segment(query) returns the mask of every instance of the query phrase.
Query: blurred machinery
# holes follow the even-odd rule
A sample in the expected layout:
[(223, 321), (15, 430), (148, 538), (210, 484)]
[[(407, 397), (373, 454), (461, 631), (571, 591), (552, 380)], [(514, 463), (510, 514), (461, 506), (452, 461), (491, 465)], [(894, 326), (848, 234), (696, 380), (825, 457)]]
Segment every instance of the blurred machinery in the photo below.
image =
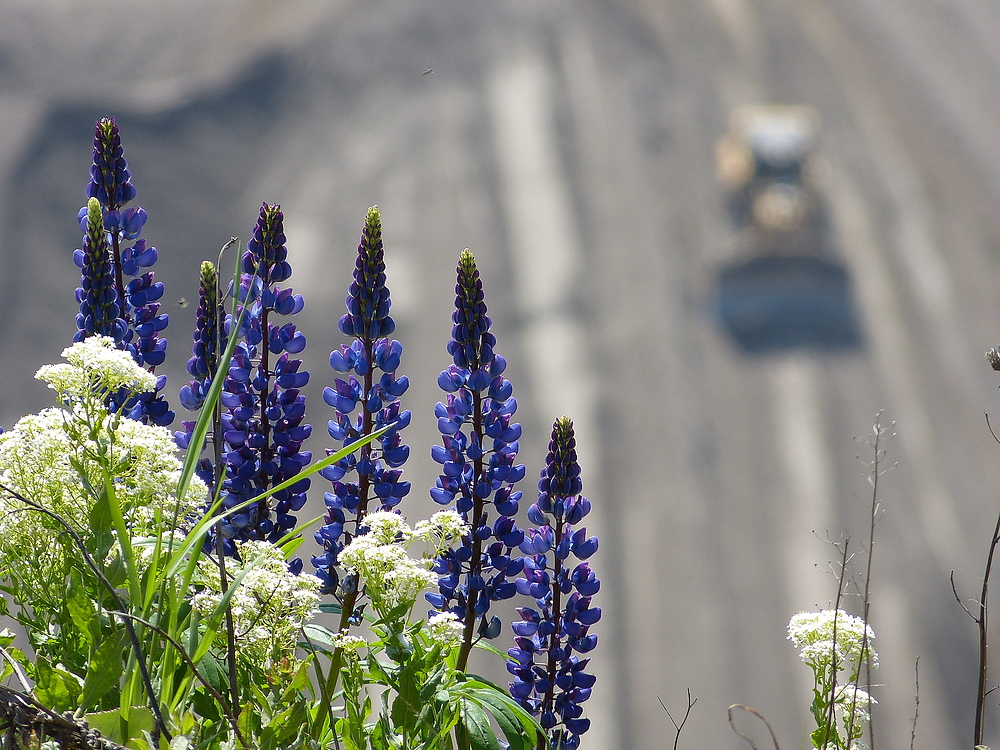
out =
[(719, 268), (716, 313), (739, 347), (753, 352), (792, 348), (846, 348), (861, 344), (847, 270), (833, 252), (822, 199), (818, 147), (820, 119), (810, 107), (793, 105), (780, 106), (748, 105), (733, 111), (729, 130), (716, 144), (716, 168), (735, 233), (734, 256)]

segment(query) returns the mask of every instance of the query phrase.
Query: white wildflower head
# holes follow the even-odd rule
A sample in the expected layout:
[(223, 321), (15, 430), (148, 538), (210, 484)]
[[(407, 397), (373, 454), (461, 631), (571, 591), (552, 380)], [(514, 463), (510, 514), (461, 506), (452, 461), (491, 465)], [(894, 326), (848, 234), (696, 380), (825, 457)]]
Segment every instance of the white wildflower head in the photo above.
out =
[(440, 612), (430, 616), (424, 624), (423, 630), (429, 641), (446, 649), (454, 648), (462, 644), (464, 627), (453, 612)]
[(121, 387), (135, 393), (154, 391), (157, 377), (138, 365), (128, 352), (116, 348), (113, 338), (102, 336), (92, 336), (65, 349), (62, 354), (68, 363), (42, 366), (34, 377), (47, 383), (65, 399), (86, 399), (95, 395), (117, 392)]
[[(155, 536), (171, 529), (175, 521), (182, 526), (204, 504), (208, 490), (200, 479), (193, 478), (183, 499), (175, 496), (181, 468), (172, 436), (166, 428), (145, 425), (133, 420), (112, 418), (104, 411), (93, 414), (68, 407), (47, 409), (22, 418), (8, 431), (0, 435), (0, 481), (6, 488), (60, 516), (77, 531), (92, 554), (97, 549), (91, 546), (95, 536), (89, 517), (107, 477), (125, 521), (134, 537)], [(78, 553), (60, 527), (37, 511), (26, 509), (25, 504), (9, 493), (0, 493), (0, 565), (43, 605), (62, 591), (68, 564)]]
[(413, 536), (413, 532), (400, 514), (387, 511), (375, 511), (365, 516), (362, 523), (370, 530), (363, 536), (370, 537), (371, 541), (381, 545), (393, 544), (398, 541), (407, 544)]
[(833, 664), (837, 669), (850, 667), (856, 670), (860, 667), (862, 656), (874, 667), (878, 667), (877, 654), (871, 644), (875, 633), (862, 619), (848, 614), (842, 610), (825, 610), (818, 612), (800, 613), (792, 617), (788, 626), (788, 638), (800, 651), (800, 658), (814, 669)]
[[(242, 576), (230, 600), (235, 632), (241, 655), (257, 665), (273, 663), (294, 653), (299, 631), (318, 611), (320, 580), (314, 575), (291, 573), (281, 549), (270, 543), (262, 541), (248, 541), (237, 544), (240, 560), (227, 560), (227, 573), (231, 581)], [(200, 566), (198, 580), (203, 589), (191, 598), (192, 606), (206, 618), (211, 616), (222, 599), (219, 571), (214, 561), (204, 558)]]
[(470, 527), (456, 511), (449, 510), (435, 512), (428, 520), (418, 521), (414, 528), (414, 536), (427, 542), (426, 557), (436, 557), (446, 550), (457, 540), (469, 533)]
[(870, 720), (870, 707), (877, 704), (876, 700), (865, 690), (852, 683), (838, 688), (835, 700), (836, 705), (844, 726), (846, 730), (856, 729)]
[(359, 650), (368, 646), (367, 640), (359, 636), (349, 634), (345, 629), (333, 636), (331, 640), (332, 644), (335, 648), (340, 648), (344, 653), (356, 654)]
[(418, 560), (410, 557), (407, 553), (409, 545), (417, 536), (400, 515), (384, 511), (377, 511), (365, 517), (362, 525), (370, 531), (354, 538), (340, 553), (338, 559), (348, 572), (358, 574), (373, 605), (382, 614), (404, 603), (412, 604), (423, 590), (437, 582), (437, 575), (429, 570), (433, 558), (423, 557)]

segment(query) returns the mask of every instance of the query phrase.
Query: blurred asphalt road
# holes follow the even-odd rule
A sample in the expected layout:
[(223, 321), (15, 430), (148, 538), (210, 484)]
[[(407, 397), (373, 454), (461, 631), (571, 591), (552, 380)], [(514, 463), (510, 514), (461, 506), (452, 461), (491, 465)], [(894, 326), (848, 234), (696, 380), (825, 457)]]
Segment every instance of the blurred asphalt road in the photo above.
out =
[[(769, 717), (786, 749), (804, 746), (811, 684), (783, 630), (791, 613), (831, 602), (836, 585), (828, 564), (838, 553), (825, 539), (844, 540), (863, 560), (870, 500), (868, 437), (877, 412), (897, 436), (885, 442), (871, 612), (879, 650), (877, 746), (882, 750), (909, 748), (918, 656), (920, 699), (915, 748), (949, 750), (970, 746), (976, 659), (973, 623), (953, 600), (950, 571), (962, 596), (973, 596), (997, 512), (1000, 454), (983, 418), (1000, 400), (983, 352), (1000, 340), (1000, 95), (1000, 7), (990, 0), (423, 0), (152, 1), (125, 4), (8, 0), (0, 16), (0, 424), (47, 405), (47, 391), (30, 376), (39, 365), (55, 361), (74, 331), (76, 214), (84, 199), (95, 119), (117, 116), (139, 201), (150, 215), (144, 235), (161, 250), (156, 276), (167, 284), (172, 393), (183, 384), (200, 259), (213, 259), (230, 236), (247, 237), (262, 200), (283, 204), (295, 287), (308, 306), (296, 322), (307, 335), (314, 404), (333, 374), (327, 366), (367, 206), (382, 207), (390, 289), (409, 378), (411, 518), (429, 511), (436, 372), (446, 366), (455, 261), (465, 246), (475, 252), (525, 429), (520, 457), (537, 477), (553, 417), (567, 412), (579, 427), (585, 487), (603, 543), (593, 563), (604, 583), (590, 748), (661, 750), (673, 743), (673, 730), (656, 697), (682, 716), (686, 687), (699, 698), (679, 747), (740, 748), (724, 716), (729, 703), (749, 703)], [(707, 313), (715, 268), (733, 242), (712, 171), (712, 149), (734, 105), (761, 101), (811, 104), (823, 118), (824, 183), (835, 246), (851, 272), (864, 326), (864, 348), (854, 353), (800, 352), (754, 358), (738, 353)], [(1000, 742), (995, 705), (988, 742)], [(311, 418), (322, 434), (323, 406)]]

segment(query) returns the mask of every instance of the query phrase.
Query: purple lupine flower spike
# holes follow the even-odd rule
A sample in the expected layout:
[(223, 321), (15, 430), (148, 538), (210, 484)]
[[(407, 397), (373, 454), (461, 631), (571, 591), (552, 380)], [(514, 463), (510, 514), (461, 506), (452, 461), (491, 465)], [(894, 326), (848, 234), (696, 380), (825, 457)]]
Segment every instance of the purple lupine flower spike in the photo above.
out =
[(123, 339), (128, 324), (121, 316), (121, 307), (115, 287), (109, 246), (104, 228), (101, 207), (96, 199), (91, 198), (87, 207), (85, 231), (82, 250), (77, 250), (73, 258), (81, 270), (81, 286), (75, 291), (79, 309), (77, 316), (77, 331), (73, 339), (76, 343), (92, 335), (108, 336), (119, 342)]
[(409, 447), (402, 443), (400, 432), (410, 421), (411, 413), (401, 409), (400, 398), (408, 388), (408, 377), (397, 375), (402, 353), (402, 344), (389, 338), (396, 326), (389, 312), (392, 302), (386, 283), (380, 212), (376, 206), (368, 210), (346, 303), (348, 312), (339, 320), (339, 330), (354, 341), (331, 352), (330, 363), (334, 370), (347, 376), (324, 390), (324, 401), (334, 409), (335, 415), (328, 425), (329, 435), (340, 444), (347, 445), (386, 425), (393, 424), (394, 428), (369, 445), (319, 473), (334, 484), (325, 497), (327, 511), (324, 524), (314, 537), (324, 551), (312, 560), (323, 583), (323, 590), (341, 597), (345, 623), (353, 616), (357, 593), (356, 580), (341, 580), (336, 570), (339, 553), (361, 526), (361, 521), (369, 511), (394, 509), (410, 491), (410, 483), (402, 480), (402, 466), (409, 456)]
[[(489, 615), (490, 603), (510, 598), (516, 594), (513, 578), (522, 572), (522, 558), (510, 554), (524, 539), (514, 520), (522, 493), (513, 487), (526, 473), (523, 465), (515, 463), (521, 431), (520, 424), (511, 421), (517, 407), (510, 382), (502, 376), (507, 362), (493, 350), (497, 340), (490, 331), (492, 322), (487, 313), (482, 284), (472, 253), (466, 249), (460, 256), (457, 272), (456, 299), (451, 342), (447, 345), (454, 363), (439, 375), (438, 384), (448, 395), (445, 403), (438, 402), (435, 411), (443, 443), (432, 448), (432, 456), (444, 469), (430, 495), (441, 505), (452, 504), (472, 529), (460, 547), (447, 550), (437, 561), (435, 570), (440, 575), (438, 592), (424, 595), (436, 610), (453, 612), (466, 626), (457, 668), (464, 669), (474, 641), (479, 637), (494, 638), (500, 633), (500, 619)], [(491, 523), (489, 508), (491, 504), (498, 518)]]
[[(99, 203), (102, 214), (103, 229), (107, 234), (108, 251), (114, 288), (125, 328), (113, 337), (119, 348), (129, 351), (138, 363), (152, 371), (165, 360), (167, 341), (161, 334), (168, 324), (168, 315), (160, 312), (160, 299), (164, 294), (163, 284), (155, 281), (154, 274), (150, 269), (157, 259), (157, 250), (139, 237), (148, 216), (141, 207), (123, 208), (137, 196), (122, 148), (119, 130), (114, 118), (106, 118), (96, 122), (91, 177), (86, 190), (88, 198)], [(124, 393), (112, 399), (112, 408), (123, 411), (131, 418), (162, 426), (172, 423), (174, 416), (162, 394), (167, 379), (161, 375), (153, 392), (130, 396)], [(78, 215), (83, 232), (87, 232), (88, 211), (86, 206)]]
[(538, 486), (538, 501), (527, 510), (528, 519), (538, 527), (529, 529), (520, 548), (524, 555), (524, 576), (516, 580), (517, 593), (534, 599), (535, 607), (517, 607), (521, 620), (512, 624), (516, 646), (508, 651), (507, 669), (515, 678), (509, 685), (510, 695), (538, 718), (553, 749), (577, 750), (581, 735), (589, 729), (590, 721), (583, 717), (582, 703), (588, 699), (596, 679), (588, 670), (589, 658), (579, 657), (595, 648), (598, 636), (588, 631), (601, 617), (601, 608), (592, 606), (592, 599), (601, 586), (587, 560), (598, 549), (597, 537), (587, 537), (586, 529), (577, 526), (590, 510), (591, 504), (583, 495), (572, 422), (564, 416), (555, 421), (546, 462)]
[(193, 379), (180, 390), (179, 396), (182, 406), (191, 411), (199, 410), (203, 404), (217, 369), (219, 325), (218, 282), (217, 273), (214, 264), (209, 261), (202, 261), (199, 288), (199, 302), (196, 315), (196, 326), (192, 336), (194, 343), (192, 347), (192, 356), (188, 361), (186, 367), (189, 374)]
[[(271, 317), (296, 314), (303, 309), (302, 296), (273, 285), (290, 277), (281, 206), (263, 203), (252, 237), (243, 256), (236, 317), (227, 315), (224, 334), (241, 337), (231, 360), (220, 399), (225, 411), (221, 418), (222, 439), (225, 443), (223, 492), (225, 507), (230, 509), (299, 474), (311, 460), (311, 452), (300, 450), (312, 427), (303, 423), (306, 400), (300, 389), (307, 384), (310, 375), (301, 367), (302, 361), (288, 356), (303, 351), (306, 341), (290, 322), (279, 326)], [(310, 482), (306, 477), (295, 484), (226, 518), (221, 524), (227, 554), (234, 551), (233, 539), (277, 541), (295, 525), (294, 511), (302, 509)], [(237, 330), (237, 319), (246, 310)]]

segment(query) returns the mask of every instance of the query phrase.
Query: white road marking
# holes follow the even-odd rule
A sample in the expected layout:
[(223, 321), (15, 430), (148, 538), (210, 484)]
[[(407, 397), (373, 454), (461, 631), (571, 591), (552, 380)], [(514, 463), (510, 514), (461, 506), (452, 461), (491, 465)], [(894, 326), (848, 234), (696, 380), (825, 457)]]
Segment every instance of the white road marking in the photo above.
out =
[(801, 355), (789, 355), (777, 361), (770, 373), (774, 394), (774, 412), (776, 423), (776, 448), (785, 473), (787, 493), (792, 506), (787, 514), (782, 542), (790, 601), (793, 608), (805, 610), (827, 605), (830, 598), (830, 581), (824, 573), (817, 573), (817, 563), (829, 559), (832, 553), (828, 540), (839, 540), (839, 529), (832, 528), (832, 508), (835, 501), (835, 486), (824, 438), (822, 406), (820, 402), (820, 370), (817, 361)]
[(518, 303), (525, 322), (525, 339), (530, 355), (531, 384), (543, 415), (548, 421), (564, 415), (573, 418), (581, 464), (596, 454), (596, 435), (592, 429), (594, 406), (594, 385), (584, 358), (587, 333), (571, 311), (574, 288), (581, 268), (580, 245), (569, 190), (558, 159), (558, 145), (551, 107), (552, 85), (546, 65), (536, 53), (526, 52), (495, 69), (486, 84), (495, 125), (494, 130)]
[[(565, 415), (573, 419), (579, 458), (587, 487), (587, 471), (596, 472), (599, 440), (595, 426), (595, 383), (586, 359), (587, 335), (584, 327), (572, 312), (573, 294), (582, 267), (579, 237), (569, 189), (559, 161), (558, 140), (551, 105), (554, 87), (546, 63), (535, 51), (523, 50), (507, 62), (499, 64), (486, 83), (494, 124), (494, 131), (517, 299), (525, 323), (523, 335), (529, 358), (530, 385), (543, 424)], [(596, 747), (615, 747), (611, 700), (589, 702), (585, 708), (593, 724), (584, 741)], [(603, 690), (614, 689), (612, 669), (599, 669)]]

